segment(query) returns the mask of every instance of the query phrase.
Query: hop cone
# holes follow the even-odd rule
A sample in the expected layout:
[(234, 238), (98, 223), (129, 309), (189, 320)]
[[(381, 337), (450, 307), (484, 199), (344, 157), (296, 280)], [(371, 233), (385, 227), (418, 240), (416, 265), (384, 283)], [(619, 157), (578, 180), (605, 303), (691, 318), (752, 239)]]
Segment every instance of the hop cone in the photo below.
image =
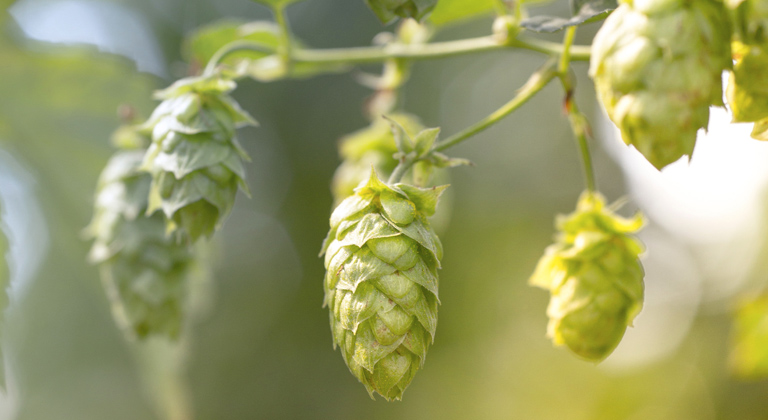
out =
[(344, 200), (333, 213), (330, 220), (331, 229), (323, 247), (326, 268), (324, 305), (329, 307), (334, 346), (338, 345), (350, 370), (363, 384), (371, 396), (377, 392), (388, 400), (400, 399), (416, 373), (423, 365), (429, 344), (433, 341), (437, 322), (438, 288), (437, 270), (442, 256), (442, 245), (426, 219), (434, 212), (440, 195), (445, 187), (423, 189), (404, 184), (386, 185), (372, 172), (368, 182), (357, 189), (354, 195)]
[(761, 379), (768, 378), (768, 295), (764, 295), (742, 304), (735, 315), (733, 334), (731, 341), (730, 366), (733, 373), (738, 377), (752, 379)]
[(576, 212), (557, 219), (557, 227), (560, 232), (554, 245), (547, 248), (530, 280), (530, 284), (550, 290), (551, 298), (547, 312), (549, 318), (548, 335), (556, 345), (565, 345), (578, 356), (591, 361), (600, 361), (609, 355), (620, 342), (627, 328), (642, 308), (644, 291), (643, 280), (643, 270), (638, 258), (643, 249), (641, 243), (631, 235), (641, 229), (642, 219), (639, 215), (630, 220), (619, 217), (605, 207), (604, 199), (598, 194), (586, 193), (580, 198)]
[(247, 191), (243, 161), (249, 159), (235, 137), (236, 128), (246, 125), (254, 125), (255, 121), (227, 94), (236, 87), (233, 81), (216, 78), (191, 78), (181, 80), (157, 95), (163, 100), (142, 128), (152, 136), (152, 143), (145, 157), (143, 168), (153, 174), (148, 210), (149, 214), (161, 208), (168, 219), (168, 232), (182, 230), (193, 242), (203, 235), (210, 236), (228, 214), (233, 206), (238, 186)]
[(655, 167), (660, 169), (693, 151), (698, 130), (708, 126), (710, 105), (722, 105), (722, 71), (731, 67), (730, 38), (730, 26), (726, 8), (717, 0), (650, 0), (644, 1), (620, 0), (621, 4), (606, 21), (593, 42), (590, 74), (594, 78), (599, 97), (609, 116), (620, 129), (625, 143), (634, 145)]
[(768, 77), (768, 1), (758, 0), (743, 0), (741, 1), (730, 1), (735, 29), (735, 40), (733, 44), (733, 50), (736, 60), (733, 71), (730, 75), (726, 94), (733, 116), (734, 122), (756, 122), (752, 135), (755, 139), (768, 140), (768, 89), (765, 82)]
[(86, 232), (95, 240), (90, 253), (90, 260), (100, 266), (102, 280), (113, 309), (113, 313), (118, 323), (131, 336), (142, 338), (152, 335), (162, 335), (175, 339), (181, 330), (189, 269), (192, 257), (189, 249), (165, 234), (165, 221), (162, 214), (145, 215), (148, 204), (147, 199), (153, 177), (139, 169), (144, 155), (143, 150), (117, 152), (105, 168), (100, 178), (97, 190), (94, 217)]

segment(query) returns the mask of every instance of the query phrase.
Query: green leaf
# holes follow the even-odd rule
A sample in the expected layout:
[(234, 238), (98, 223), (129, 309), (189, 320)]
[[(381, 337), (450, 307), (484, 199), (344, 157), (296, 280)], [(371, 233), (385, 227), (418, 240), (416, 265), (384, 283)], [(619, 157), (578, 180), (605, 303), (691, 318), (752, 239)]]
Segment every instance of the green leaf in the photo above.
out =
[(274, 8), (283, 7), (295, 2), (304, 1), (302, 0), (251, 0), (253, 1), (274, 9)]
[(414, 142), (414, 149), (419, 157), (425, 156), (432, 148), (435, 142), (438, 137), (440, 132), (440, 128), (430, 128), (422, 131), (415, 137)]
[[(219, 49), (232, 42), (240, 40), (252, 41), (277, 50), (279, 43), (279, 27), (272, 22), (260, 21), (246, 23), (234, 20), (222, 20), (199, 28), (186, 39), (183, 49), (183, 53), (188, 60), (197, 63), (201, 68), (208, 62)], [(222, 63), (233, 68), (244, 59), (256, 59), (265, 57), (270, 54), (257, 51), (244, 50), (229, 54)]]
[(529, 30), (536, 32), (556, 32), (562, 30), (567, 27), (576, 26), (605, 18), (614, 9), (618, 6), (616, 0), (572, 0), (571, 4), (575, 14), (569, 19), (559, 17), (543, 15), (526, 19), (521, 22), (521, 26)]
[(404, 18), (413, 18), (420, 21), (436, 6), (438, 0), (365, 0), (368, 5), (385, 25), (390, 23), (399, 17)]
[(429, 20), (433, 25), (441, 26), (457, 22), (458, 21), (472, 18), (489, 13), (494, 9), (494, 0), (441, 0), (435, 8), (430, 16)]

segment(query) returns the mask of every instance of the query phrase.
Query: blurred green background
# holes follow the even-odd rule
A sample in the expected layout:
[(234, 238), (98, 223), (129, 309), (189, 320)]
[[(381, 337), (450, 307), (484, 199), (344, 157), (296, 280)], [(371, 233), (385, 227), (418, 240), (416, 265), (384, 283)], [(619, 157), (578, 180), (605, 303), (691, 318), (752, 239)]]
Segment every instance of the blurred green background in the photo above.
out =
[[(194, 419), (494, 419), (653, 420), (768, 419), (768, 382), (739, 383), (728, 376), (727, 353), (732, 298), (762, 282), (762, 241), (746, 243), (758, 255), (747, 261), (731, 259), (720, 251), (738, 249), (739, 243), (695, 244), (652, 222), (646, 231), (648, 304), (615, 354), (599, 367), (577, 359), (545, 338), (547, 293), (525, 284), (545, 246), (551, 242), (553, 215), (571, 210), (583, 186), (577, 152), (561, 108), (561, 89), (554, 84), (504, 122), (450, 152), (477, 164), (453, 170), (453, 220), (442, 238), (446, 249), (442, 273), (439, 331), (424, 367), (399, 403), (371, 400), (333, 349), (326, 310), (321, 308), (323, 265), (317, 254), (327, 229), (331, 200), (328, 183), (338, 162), (336, 139), (368, 124), (361, 109), (368, 92), (349, 73), (265, 84), (243, 80), (234, 96), (262, 125), (242, 131), (241, 141), (254, 160), (248, 169), (253, 199), (240, 196), (234, 212), (216, 239), (210, 310), (195, 323), (188, 341), (186, 376)], [(26, 420), (117, 420), (160, 419), (152, 398), (166, 398), (162, 391), (145, 390), (136, 350), (115, 327), (95, 268), (85, 262), (88, 246), (79, 232), (89, 222), (96, 179), (111, 153), (109, 135), (118, 124), (117, 107), (130, 103), (145, 117), (152, 111), (151, 93), (189, 72), (181, 54), (184, 37), (198, 26), (226, 17), (248, 20), (271, 19), (268, 10), (247, 0), (21, 0), (0, 2), (0, 191), (12, 249), (13, 287), (6, 342), (12, 388), (1, 404), (5, 417)], [(504, 104), (545, 59), (533, 53), (507, 51), (418, 63), (405, 90), (405, 108), (452, 135)], [(288, 9), (294, 33), (313, 47), (366, 46), (383, 28), (361, 0), (309, 0)], [(596, 142), (595, 157), (600, 188), (612, 201), (625, 194), (624, 172)], [(577, 64), (580, 104), (599, 126), (601, 119), (584, 64)], [(490, 16), (447, 29), (436, 39), (486, 35), (492, 22)], [(587, 44), (598, 27), (581, 30), (577, 42)], [(568, 5), (556, 3), (536, 10), (561, 14)], [(763, 232), (761, 219), (752, 232)]]

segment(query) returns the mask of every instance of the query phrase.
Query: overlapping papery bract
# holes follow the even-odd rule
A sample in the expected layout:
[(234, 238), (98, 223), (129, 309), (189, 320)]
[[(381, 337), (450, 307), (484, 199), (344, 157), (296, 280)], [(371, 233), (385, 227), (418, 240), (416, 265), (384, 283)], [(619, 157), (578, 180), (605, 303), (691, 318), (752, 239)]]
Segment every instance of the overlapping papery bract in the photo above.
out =
[(440, 195), (446, 186), (424, 189), (404, 184), (386, 185), (372, 172), (366, 184), (362, 185), (336, 208), (330, 219), (330, 232), (324, 244), (326, 275), (324, 283), (325, 305), (329, 308), (334, 347), (339, 346), (350, 371), (362, 382), (371, 396), (376, 391), (388, 400), (399, 399), (419, 369), (423, 366), (428, 348), (434, 338), (437, 321), (438, 293), (438, 270), (442, 256), (442, 246), (427, 219), (435, 210)]
[(634, 145), (654, 166), (660, 169), (686, 155), (690, 156), (693, 151), (698, 130), (708, 126), (710, 105), (722, 105), (722, 71), (731, 67), (730, 26), (727, 11), (720, 0), (620, 0), (620, 6), (609, 16), (596, 36), (592, 48), (590, 74), (594, 79), (599, 97), (609, 116), (621, 131), (625, 143)]
[(149, 120), (143, 125), (143, 129), (152, 136), (152, 143), (145, 157), (143, 168), (153, 174), (148, 213), (161, 209), (167, 217), (169, 232), (178, 231), (194, 241), (203, 235), (210, 236), (226, 217), (233, 206), (238, 186), (247, 192), (243, 161), (248, 160), (248, 156), (239, 144), (236, 137), (236, 128), (257, 123), (228, 95), (236, 86), (234, 81), (214, 76), (183, 79), (158, 94), (158, 98), (164, 100), (156, 109)]
[(768, 87), (765, 82), (768, 78), (768, 0), (728, 0), (727, 5), (731, 8), (734, 24), (734, 34), (733, 51), (736, 61), (726, 89), (728, 103), (732, 113), (734, 122), (755, 122), (752, 137), (761, 140), (768, 140)]
[(139, 169), (144, 157), (144, 149), (120, 151), (114, 155), (102, 173), (99, 181), (96, 195), (94, 217), (86, 231), (94, 240), (89, 257), (92, 262), (99, 265), (102, 281), (111, 304), (116, 321), (130, 337), (143, 338), (156, 335), (174, 339), (179, 336), (185, 315), (188, 284), (193, 255), (187, 244), (165, 234), (165, 220), (161, 212), (146, 216), (151, 180), (151, 175)]
[(644, 293), (643, 277), (644, 272), (638, 257), (643, 249), (642, 245), (632, 234), (641, 228), (643, 221), (639, 214), (631, 220), (619, 217), (606, 207), (603, 197), (596, 193), (585, 192), (580, 199), (576, 211), (569, 215), (559, 217), (556, 224), (559, 231), (555, 244), (547, 248), (530, 280), (530, 284), (549, 290), (552, 296), (547, 310), (549, 319), (548, 335), (556, 345), (564, 345), (581, 358), (593, 361), (600, 361), (612, 353), (621, 340), (627, 328), (642, 308)]

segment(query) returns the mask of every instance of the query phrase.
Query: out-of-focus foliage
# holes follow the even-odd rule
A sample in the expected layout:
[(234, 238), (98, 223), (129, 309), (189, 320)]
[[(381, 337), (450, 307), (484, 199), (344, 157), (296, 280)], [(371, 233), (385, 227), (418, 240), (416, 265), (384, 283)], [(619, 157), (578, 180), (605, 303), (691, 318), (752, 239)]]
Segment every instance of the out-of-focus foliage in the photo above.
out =
[(768, 295), (743, 303), (736, 313), (732, 342), (732, 351), (730, 356), (731, 366), (735, 374), (741, 377), (753, 379), (759, 379), (768, 378)]

